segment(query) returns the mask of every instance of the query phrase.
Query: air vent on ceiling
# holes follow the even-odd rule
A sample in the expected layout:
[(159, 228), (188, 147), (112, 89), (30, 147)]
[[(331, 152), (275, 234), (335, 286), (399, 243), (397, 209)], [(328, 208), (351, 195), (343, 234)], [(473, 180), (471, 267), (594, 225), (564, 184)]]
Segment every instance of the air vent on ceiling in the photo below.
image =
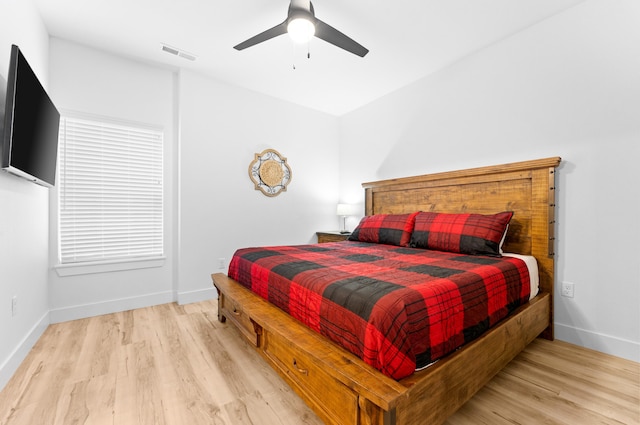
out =
[(178, 56), (191, 61), (195, 61), (197, 57), (195, 55), (180, 49), (162, 43), (162, 49), (163, 51), (173, 55)]

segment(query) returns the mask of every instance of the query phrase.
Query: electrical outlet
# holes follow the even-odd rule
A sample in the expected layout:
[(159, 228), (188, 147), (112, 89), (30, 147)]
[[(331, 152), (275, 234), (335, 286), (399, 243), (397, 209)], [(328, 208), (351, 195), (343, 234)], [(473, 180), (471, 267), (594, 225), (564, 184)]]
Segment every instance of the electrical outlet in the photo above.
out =
[(561, 291), (562, 289), (562, 296), (572, 298), (574, 297), (575, 284), (570, 282), (564, 282), (563, 281)]
[(12, 316), (15, 316), (17, 314), (17, 310), (18, 298), (17, 296), (13, 296), (12, 299), (11, 310)]
[(218, 268), (220, 269), (224, 269), (225, 267), (226, 259), (222, 257), (218, 259), (219, 263), (218, 264)]

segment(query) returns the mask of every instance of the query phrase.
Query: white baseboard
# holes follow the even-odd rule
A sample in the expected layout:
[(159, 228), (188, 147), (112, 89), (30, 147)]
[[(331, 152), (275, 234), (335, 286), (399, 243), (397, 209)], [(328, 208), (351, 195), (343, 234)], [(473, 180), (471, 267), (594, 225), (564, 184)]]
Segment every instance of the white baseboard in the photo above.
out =
[(175, 301), (173, 291), (161, 292), (132, 297), (118, 299), (101, 302), (73, 306), (50, 310), (50, 319), (51, 323), (56, 323), (107, 314), (169, 303)]
[(555, 323), (555, 338), (567, 342), (580, 346), (640, 363), (640, 343), (578, 328), (562, 324)]
[(177, 303), (181, 305), (213, 299), (217, 299), (217, 291), (212, 287), (210, 288), (202, 289), (193, 291), (181, 292), (177, 293)]
[(50, 316), (48, 311), (42, 317), (31, 329), (0, 367), (0, 390), (2, 390), (11, 378), (30, 351), (49, 325), (50, 321)]

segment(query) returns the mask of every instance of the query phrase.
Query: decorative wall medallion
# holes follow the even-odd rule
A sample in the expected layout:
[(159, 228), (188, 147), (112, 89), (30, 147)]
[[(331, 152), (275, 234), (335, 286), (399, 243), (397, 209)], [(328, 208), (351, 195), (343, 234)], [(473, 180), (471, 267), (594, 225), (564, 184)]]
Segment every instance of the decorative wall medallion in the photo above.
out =
[(264, 195), (272, 197), (279, 195), (282, 191), (286, 191), (286, 187), (290, 183), (292, 175), (291, 170), (283, 156), (273, 149), (268, 149), (259, 154), (255, 154), (255, 159), (249, 166), (249, 175), (255, 186), (255, 190), (260, 190)]

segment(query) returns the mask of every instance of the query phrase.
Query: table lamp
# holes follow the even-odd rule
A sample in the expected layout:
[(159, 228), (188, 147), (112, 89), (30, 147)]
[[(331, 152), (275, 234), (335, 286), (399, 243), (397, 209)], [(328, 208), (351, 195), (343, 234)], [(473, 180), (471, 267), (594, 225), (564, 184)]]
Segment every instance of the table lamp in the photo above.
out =
[(343, 204), (341, 203), (337, 205), (337, 215), (342, 217), (342, 228), (340, 229), (340, 233), (350, 233), (346, 228), (346, 219), (348, 216), (352, 216), (356, 214), (357, 210), (356, 211), (357, 206), (352, 204)]

